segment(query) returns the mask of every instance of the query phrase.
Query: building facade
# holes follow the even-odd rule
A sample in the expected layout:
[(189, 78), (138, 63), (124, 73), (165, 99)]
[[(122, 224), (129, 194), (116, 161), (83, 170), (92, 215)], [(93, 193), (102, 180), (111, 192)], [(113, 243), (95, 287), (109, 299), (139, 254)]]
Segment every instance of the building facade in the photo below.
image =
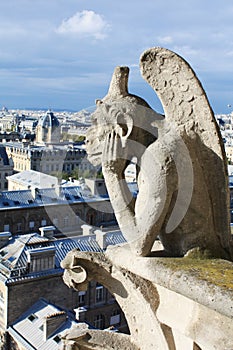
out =
[(97, 227), (104, 226), (109, 226), (116, 225), (116, 221), (111, 204), (107, 197), (94, 194), (86, 187), (76, 186), (72, 186), (64, 187), (58, 186), (49, 188), (42, 189), (33, 187), (27, 190), (3, 191), (0, 197), (0, 232), (4, 232), (9, 231), (14, 234), (38, 232), (39, 228), (43, 226), (55, 226), (57, 235), (66, 234), (64, 235), (80, 234), (82, 231), (82, 224), (89, 224)]
[(60, 124), (56, 116), (51, 111), (47, 111), (44, 115), (40, 117), (36, 128), (36, 142), (42, 144), (47, 144), (56, 143), (60, 142), (61, 129)]
[[(67, 287), (62, 280), (63, 270), (60, 265), (61, 262), (69, 251), (76, 248), (80, 250), (101, 252), (104, 253), (104, 250), (98, 242), (97, 235), (94, 234), (71, 239), (67, 238), (61, 239), (56, 239), (51, 235), (51, 231), (42, 231), (42, 235), (36, 234), (31, 234), (13, 237), (9, 234), (0, 234), (0, 328), (2, 332), (5, 332), (9, 326), (15, 322), (22, 314), (42, 297), (50, 302), (68, 310), (75, 312), (77, 321), (86, 322), (97, 328), (103, 329), (112, 326), (116, 327), (120, 330), (127, 331), (127, 327), (124, 316), (121, 310), (112, 295), (101, 285), (94, 281), (90, 281), (87, 291), (77, 291)], [(106, 245), (126, 242), (120, 232), (110, 232), (104, 234)]]
[(27, 142), (13, 142), (5, 144), (6, 150), (8, 157), (12, 159), (14, 166), (14, 171), (19, 172), (27, 170), (33, 170), (44, 173), (49, 174), (65, 172), (70, 173), (77, 168), (77, 169), (86, 170), (93, 168), (86, 158), (86, 153), (85, 149), (81, 146), (71, 145), (54, 145), (44, 146), (32, 145)]
[(7, 177), (12, 175), (13, 173), (13, 163), (11, 159), (8, 156), (6, 152), (5, 147), (0, 145), (0, 191), (5, 190), (7, 190), (8, 185), (7, 181)]

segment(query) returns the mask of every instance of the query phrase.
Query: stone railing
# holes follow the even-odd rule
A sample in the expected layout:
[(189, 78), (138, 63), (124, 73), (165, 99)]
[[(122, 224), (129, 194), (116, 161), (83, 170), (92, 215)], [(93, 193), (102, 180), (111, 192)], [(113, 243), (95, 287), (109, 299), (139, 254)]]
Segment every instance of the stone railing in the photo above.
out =
[(218, 259), (200, 259), (188, 257), (180, 258), (150, 257), (135, 257), (127, 246), (120, 247), (108, 248), (105, 254), (100, 253), (82, 252), (74, 250), (68, 254), (62, 264), (65, 269), (64, 280), (69, 286), (80, 290), (85, 289), (89, 280), (95, 279), (105, 286), (115, 297), (125, 314), (130, 331), (130, 335), (106, 331), (85, 329), (81, 331), (77, 329), (66, 336), (64, 340), (64, 349), (80, 350), (85, 349), (100, 349), (183, 350), (233, 350), (233, 263)]

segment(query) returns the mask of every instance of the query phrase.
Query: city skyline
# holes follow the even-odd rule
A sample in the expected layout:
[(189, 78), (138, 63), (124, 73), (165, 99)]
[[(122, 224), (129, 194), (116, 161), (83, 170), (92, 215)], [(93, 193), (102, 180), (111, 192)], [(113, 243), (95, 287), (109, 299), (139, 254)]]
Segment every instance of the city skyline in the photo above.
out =
[(156, 94), (144, 81), (140, 74), (138, 61), (143, 51), (154, 46), (163, 46), (176, 52), (187, 60), (197, 74), (207, 94), (215, 114), (232, 112), (233, 102), (232, 80), (233, 66), (232, 59), (233, 53), (232, 24), (233, 4), (213, 0), (210, 5), (200, 0), (179, 1), (175, 3), (170, 0), (164, 2), (160, 0), (155, 2), (150, 0), (145, 3), (129, 1), (112, 3), (102, 0), (94, 3), (90, 1), (70, 0), (68, 6), (66, 0), (55, 0), (51, 1), (39, 0), (32, 2), (28, 0), (10, 0), (1, 4), (0, 21), (0, 42), (1, 46), (0, 57), (0, 107), (5, 106), (10, 109), (54, 109), (72, 110), (91, 109), (96, 98), (101, 98), (106, 94), (113, 70), (116, 65), (126, 65), (130, 67), (129, 89), (131, 93), (136, 94), (146, 99), (152, 107), (161, 113), (162, 108)]

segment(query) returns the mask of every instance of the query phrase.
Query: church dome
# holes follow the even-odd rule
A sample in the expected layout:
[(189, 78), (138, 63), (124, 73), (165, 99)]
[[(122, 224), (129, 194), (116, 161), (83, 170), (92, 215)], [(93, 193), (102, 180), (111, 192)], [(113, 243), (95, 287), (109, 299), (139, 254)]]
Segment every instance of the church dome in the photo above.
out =
[(50, 128), (55, 129), (53, 128), (59, 127), (60, 124), (56, 116), (51, 111), (47, 111), (45, 115), (40, 117), (38, 122), (38, 126), (40, 126), (44, 128)]

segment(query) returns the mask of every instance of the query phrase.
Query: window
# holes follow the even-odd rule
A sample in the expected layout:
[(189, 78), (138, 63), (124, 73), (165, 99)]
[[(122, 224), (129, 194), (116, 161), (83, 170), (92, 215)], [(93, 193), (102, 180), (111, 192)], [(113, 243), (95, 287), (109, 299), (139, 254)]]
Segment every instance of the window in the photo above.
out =
[(4, 232), (10, 231), (10, 225), (9, 224), (5, 224), (4, 227)]
[(104, 300), (104, 290), (103, 286), (99, 285), (97, 285), (96, 290), (96, 303), (103, 302)]
[(85, 296), (86, 292), (82, 291), (78, 292), (78, 305), (81, 306), (85, 305)]
[(63, 223), (64, 226), (68, 226), (69, 224), (69, 218), (67, 215), (65, 218), (64, 216)]
[(42, 219), (41, 224), (41, 226), (46, 226), (46, 220), (44, 219)]
[(62, 340), (61, 339), (59, 335), (56, 336), (52, 339), (57, 343), (58, 343)]
[(32, 315), (28, 316), (28, 318), (32, 323), (34, 321), (38, 318), (35, 314), (31, 314)]
[(58, 218), (53, 218), (52, 223), (53, 221), (53, 225), (57, 227), (58, 225)]
[(110, 325), (116, 325), (120, 323), (120, 310), (118, 309), (114, 309), (110, 318)]
[(22, 232), (22, 223), (20, 222), (16, 224), (16, 231), (18, 232)]
[(35, 224), (35, 222), (33, 221), (29, 221), (29, 228), (32, 229), (34, 228)]
[(98, 329), (103, 329), (104, 327), (104, 316), (101, 314), (99, 314), (95, 316), (94, 321), (94, 327)]

